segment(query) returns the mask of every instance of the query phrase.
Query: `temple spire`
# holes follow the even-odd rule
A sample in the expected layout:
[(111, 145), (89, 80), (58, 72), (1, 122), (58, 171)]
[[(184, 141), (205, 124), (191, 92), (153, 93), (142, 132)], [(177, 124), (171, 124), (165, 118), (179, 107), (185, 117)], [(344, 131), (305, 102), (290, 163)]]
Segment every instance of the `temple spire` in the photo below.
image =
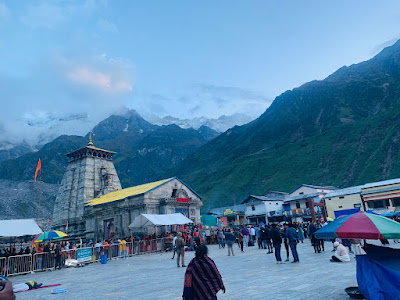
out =
[(90, 132), (89, 139), (88, 147), (89, 146), (94, 146), (93, 142), (92, 133), (93, 132)]

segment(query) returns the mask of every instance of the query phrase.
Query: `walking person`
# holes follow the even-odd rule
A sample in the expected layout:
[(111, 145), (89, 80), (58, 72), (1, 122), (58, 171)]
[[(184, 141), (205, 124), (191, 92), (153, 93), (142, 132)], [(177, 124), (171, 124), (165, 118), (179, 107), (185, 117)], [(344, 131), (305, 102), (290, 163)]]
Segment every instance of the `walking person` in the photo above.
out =
[(286, 232), (288, 228), (288, 223), (284, 223), (284, 228), (282, 234), (285, 248), (286, 252), (286, 255), (287, 257), (285, 261), (288, 262), (289, 260), (289, 249), (288, 238), (286, 236)]
[(301, 224), (299, 224), (297, 229), (298, 231), (298, 239), (302, 244), (304, 241), (304, 236), (303, 229)]
[(252, 226), (251, 225), (250, 232), (250, 239), (254, 244), (256, 241), (256, 232), (254, 227)]
[(271, 237), (273, 245), (275, 251), (276, 263), (278, 264), (282, 264), (281, 253), (281, 249), (282, 239), (281, 234), (279, 229), (278, 229), (276, 224), (272, 224), (271, 235)]
[(184, 259), (185, 251), (184, 252), (185, 241), (182, 236), (182, 232), (178, 232), (178, 237), (176, 241), (177, 262), (177, 267), (180, 267), (179, 262), (181, 256), (182, 263), (182, 267), (186, 267), (184, 263)]
[(244, 245), (244, 236), (241, 230), (239, 230), (238, 235), (238, 243), (240, 248), (243, 253), (244, 251), (243, 249)]
[(220, 289), (225, 293), (225, 288), (220, 273), (213, 260), (207, 256), (208, 252), (207, 246), (201, 244), (196, 250), (195, 256), (189, 264), (186, 270), (184, 281), (183, 300), (217, 300), (216, 295)]
[(61, 258), (62, 256), (61, 247), (58, 243), (55, 250), (55, 270), (57, 269), (61, 269), (62, 265), (61, 264)]
[(235, 241), (235, 238), (231, 230), (227, 230), (225, 233), (225, 237), (226, 243), (228, 247), (228, 257), (232, 251), (232, 256), (236, 256), (234, 255), (233, 246), (233, 245)]
[(177, 236), (175, 233), (172, 241), (173, 253), (173, 257), (170, 259), (174, 259), (175, 258), (176, 248), (176, 244)]
[(289, 244), (294, 260), (292, 263), (299, 263), (299, 259), (297, 249), (297, 241), (298, 235), (295, 229), (293, 224), (290, 224), (286, 231), (286, 236), (288, 239)]
[(225, 236), (222, 230), (218, 230), (217, 236), (219, 248), (220, 249), (225, 247), (224, 244), (224, 240)]
[(247, 233), (246, 228), (243, 227), (239, 232), (241, 232), (242, 236), (242, 242), (244, 247), (247, 247)]
[(265, 234), (266, 236), (266, 242), (268, 249), (268, 250), (267, 254), (272, 254), (273, 252), (273, 246), (271, 240), (271, 229), (269, 225), (268, 227), (267, 225)]

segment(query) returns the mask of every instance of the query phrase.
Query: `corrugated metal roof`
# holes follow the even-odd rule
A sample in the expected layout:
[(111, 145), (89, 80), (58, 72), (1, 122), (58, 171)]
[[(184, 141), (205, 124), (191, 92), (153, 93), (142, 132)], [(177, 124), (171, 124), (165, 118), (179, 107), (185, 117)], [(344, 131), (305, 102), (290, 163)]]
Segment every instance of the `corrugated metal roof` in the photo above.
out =
[(389, 185), (396, 184), (400, 183), (400, 178), (395, 178), (397, 179), (394, 179), (382, 181), (370, 183), (368, 183), (362, 186), (363, 189), (368, 188), (376, 187), (385, 185)]
[(141, 195), (146, 193), (176, 178), (171, 178), (154, 182), (149, 183), (127, 188), (106, 194), (98, 198), (94, 198), (87, 203), (86, 206), (94, 206), (98, 205), (112, 202), (124, 199), (130, 197)]
[(324, 196), (324, 198), (328, 198), (341, 196), (354, 194), (359, 193), (361, 193), (361, 188), (364, 186), (353, 186), (355, 187), (350, 187), (338, 190), (333, 191), (328, 193)]
[(284, 203), (287, 203), (292, 201), (305, 199), (310, 198), (312, 198), (317, 197), (322, 194), (320, 193), (313, 193), (309, 194), (305, 194), (289, 197), (284, 200)]
[(313, 188), (316, 189), (321, 189), (334, 190), (339, 189), (339, 188), (332, 186), (320, 186), (305, 184), (303, 184), (299, 186), (290, 193), (291, 194), (295, 192), (297, 190), (304, 186), (307, 187)]

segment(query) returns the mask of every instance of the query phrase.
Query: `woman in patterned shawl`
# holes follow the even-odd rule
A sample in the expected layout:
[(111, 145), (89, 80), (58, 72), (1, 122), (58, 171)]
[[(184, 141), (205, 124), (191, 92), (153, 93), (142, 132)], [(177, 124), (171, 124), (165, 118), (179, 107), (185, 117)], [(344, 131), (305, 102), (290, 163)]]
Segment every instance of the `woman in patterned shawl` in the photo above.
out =
[(200, 245), (196, 250), (196, 255), (189, 264), (186, 271), (185, 276), (183, 296), (183, 300), (212, 300), (217, 299), (216, 295), (221, 288), (225, 294), (225, 288), (220, 274), (213, 260), (207, 256), (208, 250), (205, 245)]

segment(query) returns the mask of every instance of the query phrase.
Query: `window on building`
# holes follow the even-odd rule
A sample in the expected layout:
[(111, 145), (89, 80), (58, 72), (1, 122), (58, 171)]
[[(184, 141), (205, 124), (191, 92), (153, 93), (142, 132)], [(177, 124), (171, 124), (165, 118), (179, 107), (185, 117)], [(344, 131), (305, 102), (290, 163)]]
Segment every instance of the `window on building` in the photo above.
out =
[(395, 198), (397, 199), (392, 199), (393, 206), (400, 206), (400, 198)]
[(253, 212), (254, 210), (255, 212), (255, 206), (253, 205), (251, 207)]
[(300, 208), (300, 203), (298, 201), (296, 204), (296, 208)]
[(275, 204), (278, 205), (278, 203)]
[[(384, 208), (384, 201), (382, 200), (379, 200), (375, 201), (371, 201), (373, 205), (372, 204), (372, 208)], [(369, 207), (371, 207), (369, 202), (368, 206), (369, 204)]]
[(305, 192), (300, 192), (299, 195), (303, 195), (304, 193)]
[(339, 208), (343, 208), (343, 206), (339, 206)]
[(309, 208), (309, 202), (307, 200), (306, 204), (306, 208)]
[(361, 204), (354, 204), (354, 208), (361, 208)]
[(172, 196), (170, 197), (175, 198), (176, 198), (177, 194), (177, 189), (173, 189)]
[(344, 199), (344, 196), (340, 196), (339, 199)]

